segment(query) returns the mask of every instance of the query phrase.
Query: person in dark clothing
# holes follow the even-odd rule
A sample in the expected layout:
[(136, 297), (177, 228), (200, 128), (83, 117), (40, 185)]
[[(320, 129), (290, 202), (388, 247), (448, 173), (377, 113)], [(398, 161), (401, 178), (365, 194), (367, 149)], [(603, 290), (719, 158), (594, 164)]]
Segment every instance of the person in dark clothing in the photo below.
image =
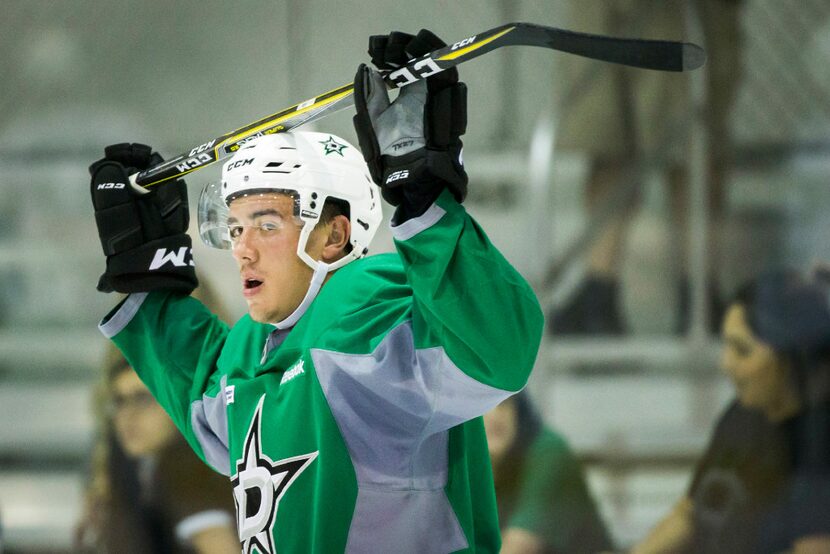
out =
[(708, 448), (697, 466), (688, 493), (632, 553), (689, 552), (701, 553), (830, 552), (830, 371), (830, 310), (826, 284), (814, 277), (807, 278), (792, 270), (769, 272), (741, 289), (729, 307), (723, 320), (723, 368), (734, 384), (737, 396), (719, 420)]

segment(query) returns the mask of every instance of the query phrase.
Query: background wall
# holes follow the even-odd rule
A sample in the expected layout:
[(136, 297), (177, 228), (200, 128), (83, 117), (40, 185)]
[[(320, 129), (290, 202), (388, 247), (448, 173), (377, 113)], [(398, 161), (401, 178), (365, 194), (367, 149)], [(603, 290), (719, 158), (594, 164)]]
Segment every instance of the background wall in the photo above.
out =
[[(450, 42), (512, 20), (571, 27), (569, 2), (492, 0), (444, 2), (279, 0), (199, 1), (3, 0), (0, 21), (0, 330), (0, 518), (8, 551), (57, 551), (70, 548), (94, 426), (90, 405), (103, 343), (94, 325), (118, 299), (93, 290), (103, 264), (89, 204), (87, 167), (107, 144), (124, 141), (149, 142), (169, 157), (248, 122), (350, 81), (358, 64), (366, 60), (367, 36), (398, 29), (414, 32), (425, 26)], [(620, 341), (545, 340), (531, 388), (548, 421), (564, 432), (588, 465), (590, 481), (618, 541), (625, 545), (643, 534), (685, 489), (692, 464), (731, 391), (717, 370), (717, 339), (708, 336), (693, 343), (670, 333), (677, 307), (673, 282), (677, 269), (664, 184), (654, 175), (643, 183), (644, 207), (635, 217), (626, 247), (624, 309), (634, 333)], [(742, 25), (746, 33), (745, 74), (730, 121), (740, 147), (729, 188), (727, 251), (732, 252), (717, 273), (726, 290), (764, 266), (789, 263), (804, 267), (815, 258), (830, 258), (828, 242), (830, 91), (830, 8), (824, 2), (796, 0), (747, 0)], [(583, 249), (565, 256), (592, 224), (583, 207), (586, 153), (551, 148), (558, 122), (568, 113), (567, 97), (581, 91), (563, 67), (565, 55), (532, 47), (498, 50), (460, 68), (471, 94), (465, 157), (471, 178), (469, 208), (508, 257), (531, 280), (547, 309), (561, 301), (579, 280), (584, 268)], [(244, 313), (230, 256), (198, 246), (196, 258), (204, 277), (217, 287), (236, 316)], [(315, 126), (356, 142), (349, 112), (341, 112)], [(218, 178), (218, 168), (208, 168), (187, 179), (193, 204), (205, 182)], [(392, 248), (388, 231), (380, 232), (374, 251)], [(563, 270), (553, 283), (543, 278), (552, 265)], [(692, 28), (685, 38), (701, 40)]]

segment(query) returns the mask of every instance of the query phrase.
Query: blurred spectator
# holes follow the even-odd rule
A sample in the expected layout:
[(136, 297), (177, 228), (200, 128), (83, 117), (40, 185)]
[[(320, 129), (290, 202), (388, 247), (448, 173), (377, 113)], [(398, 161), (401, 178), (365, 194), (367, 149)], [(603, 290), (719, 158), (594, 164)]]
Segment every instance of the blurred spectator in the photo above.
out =
[(662, 552), (727, 553), (830, 552), (830, 346), (830, 311), (826, 284), (814, 279), (807, 279), (790, 270), (766, 274), (740, 290), (726, 312), (723, 322), (724, 347), (721, 365), (735, 386), (736, 398), (720, 418), (707, 451), (697, 465), (689, 492), (633, 552), (640, 554)]
[(502, 554), (569, 553), (592, 553), (611, 549), (611, 541), (586, 484), (580, 466), (562, 437), (544, 426), (534, 411), (526, 392), (522, 392), (505, 401), (484, 416), (484, 420), (494, 477), (500, 525), (502, 532)]
[[(105, 553), (184, 553), (213, 554), (236, 553), (240, 551), (231, 484), (226, 477), (213, 471), (198, 458), (173, 423), (117, 348), (111, 343), (107, 345), (102, 386), (98, 396), (100, 420), (99, 438), (92, 455), (90, 481), (87, 488), (84, 511), (77, 530), (77, 547)], [(224, 319), (229, 320), (211, 289), (203, 284), (193, 293)]]
[(231, 486), (225, 477), (215, 472), (198, 459), (165, 413), (133, 370), (117, 352), (112, 352), (108, 363), (107, 396), (109, 410), (104, 439), (94, 454), (93, 475), (86, 501), (84, 518), (79, 527), (79, 544), (106, 553), (195, 552), (202, 554), (239, 552), (239, 542), (236, 531)]
[[(689, 138), (694, 108), (691, 100), (689, 75), (649, 71), (567, 57), (561, 78), (571, 86), (564, 99), (556, 146), (562, 150), (589, 154), (590, 165), (586, 185), (587, 208), (592, 217), (591, 225), (604, 225), (588, 254), (586, 279), (570, 298), (551, 313), (551, 332), (559, 334), (594, 334), (619, 335), (627, 331), (620, 304), (621, 259), (627, 233), (639, 201), (641, 181), (646, 174), (642, 164), (655, 164), (670, 193), (675, 258), (683, 265), (687, 259), (687, 238)], [(711, 227), (708, 246), (710, 275), (718, 267), (718, 236), (724, 205), (723, 183), (731, 156), (731, 140), (728, 119), (740, 76), (741, 35), (739, 21), (741, 0), (573, 0), (569, 28), (618, 36), (676, 40), (689, 38), (687, 15), (694, 12), (700, 22), (708, 56), (706, 68), (707, 82), (703, 122), (709, 149), (707, 162)], [(689, 288), (686, 268), (681, 266), (677, 286), (680, 309), (678, 331), (688, 328)], [(722, 310), (713, 277), (709, 279), (710, 325), (714, 331)], [(621, 187), (630, 188), (631, 193), (620, 193)], [(601, 207), (610, 202), (610, 211)]]

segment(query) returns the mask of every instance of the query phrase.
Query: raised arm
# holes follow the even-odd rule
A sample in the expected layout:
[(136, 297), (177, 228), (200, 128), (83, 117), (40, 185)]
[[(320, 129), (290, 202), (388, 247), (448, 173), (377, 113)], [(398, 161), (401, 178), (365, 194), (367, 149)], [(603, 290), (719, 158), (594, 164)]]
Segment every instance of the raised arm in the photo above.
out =
[(423, 215), (393, 228), (397, 250), (401, 256), (413, 294), (413, 332), (417, 348), (443, 347), (450, 360), (468, 376), (479, 382), (505, 391), (516, 392), (523, 387), (533, 366), (541, 338), (543, 319), (537, 299), (528, 284), (491, 243), (481, 228), (454, 199), (449, 192), (445, 192)]
[[(401, 90), (396, 100), (391, 103), (379, 73), (361, 64), (355, 79), (356, 129), (367, 164), (385, 199), (397, 208), (392, 220), (396, 245), (413, 292), (412, 336), (418, 353), (433, 349), (434, 365), (443, 368), (444, 386), (437, 402), (456, 416), (448, 421), (480, 415), (524, 385), (532, 368), (541, 337), (543, 318), (538, 302), (528, 284), (492, 245), (485, 234), (460, 205), (467, 193), (467, 176), (463, 166), (461, 137), (466, 129), (466, 86), (459, 82), (456, 69), (447, 70)], [(376, 67), (388, 70), (443, 44), (434, 34), (424, 30), (415, 36), (399, 33), (370, 38), (369, 52)]]
[(136, 190), (130, 184), (128, 175), (160, 162), (162, 158), (146, 145), (125, 143), (106, 147), (104, 158), (90, 166), (92, 199), (97, 227), (106, 259), (106, 270), (99, 280), (98, 289), (103, 292), (120, 292), (130, 294), (99, 326), (103, 334), (114, 341), (199, 455), (218, 469), (228, 469), (226, 439), (215, 423), (222, 399), (214, 373), (216, 361), (228, 331), (227, 326), (214, 316), (198, 301), (187, 296), (198, 285), (191, 255), (191, 240), (186, 232), (189, 220), (186, 185), (180, 180), (169, 182), (149, 192)]
[(168, 293), (154, 292), (132, 294), (100, 324), (100, 331), (117, 345), (159, 402), (182, 431), (187, 433), (191, 427), (190, 414), (191, 404), (216, 387), (214, 375), (217, 358), (228, 333), (228, 327), (194, 298)]

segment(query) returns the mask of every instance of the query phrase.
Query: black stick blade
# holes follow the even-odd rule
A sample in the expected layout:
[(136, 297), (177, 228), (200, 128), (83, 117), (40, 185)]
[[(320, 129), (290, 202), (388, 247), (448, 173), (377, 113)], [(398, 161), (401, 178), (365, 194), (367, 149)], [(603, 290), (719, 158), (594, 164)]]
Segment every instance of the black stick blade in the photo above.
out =
[(684, 43), (682, 55), (683, 59), (683, 71), (693, 70), (702, 67), (705, 63), (707, 58), (705, 50), (699, 46), (691, 43)]
[(703, 65), (705, 61), (705, 52), (697, 45), (675, 41), (614, 37), (567, 30), (527, 23), (514, 23), (515, 30), (505, 37), (510, 45), (534, 45), (598, 60), (640, 68), (664, 71), (681, 71), (695, 69)]

